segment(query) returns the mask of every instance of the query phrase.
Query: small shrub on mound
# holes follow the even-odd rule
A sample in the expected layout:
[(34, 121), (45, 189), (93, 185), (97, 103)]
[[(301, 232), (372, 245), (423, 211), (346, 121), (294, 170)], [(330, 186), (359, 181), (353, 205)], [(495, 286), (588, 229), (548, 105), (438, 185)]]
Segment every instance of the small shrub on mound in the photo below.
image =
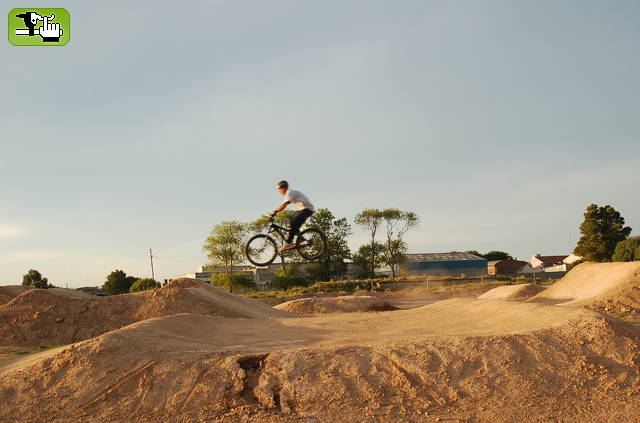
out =
[(640, 261), (640, 236), (635, 236), (627, 239), (618, 243), (615, 248), (614, 252), (612, 256), (612, 261), (619, 262)]
[(142, 278), (144, 279), (139, 279), (135, 282), (134, 282), (129, 290), (131, 293), (135, 292), (139, 292), (154, 289), (161, 287), (160, 283), (150, 278)]
[(211, 285), (231, 292), (243, 289), (252, 289), (254, 286), (254, 278), (252, 275), (240, 272), (235, 273), (223, 273), (213, 274), (211, 277)]

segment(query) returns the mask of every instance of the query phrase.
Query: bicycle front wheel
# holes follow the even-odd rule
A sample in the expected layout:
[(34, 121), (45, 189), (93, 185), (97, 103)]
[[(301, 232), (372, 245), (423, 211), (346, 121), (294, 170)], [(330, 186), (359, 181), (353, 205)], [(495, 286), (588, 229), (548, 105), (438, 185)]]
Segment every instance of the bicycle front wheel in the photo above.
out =
[(262, 234), (251, 237), (245, 247), (245, 254), (248, 260), (253, 264), (257, 266), (265, 266), (273, 262), (276, 257), (278, 250), (277, 244), (270, 236)]
[(296, 242), (296, 247), (300, 255), (304, 258), (311, 261), (316, 260), (323, 256), (327, 250), (327, 243), (325, 235), (319, 229), (313, 228), (308, 228), (300, 233)]

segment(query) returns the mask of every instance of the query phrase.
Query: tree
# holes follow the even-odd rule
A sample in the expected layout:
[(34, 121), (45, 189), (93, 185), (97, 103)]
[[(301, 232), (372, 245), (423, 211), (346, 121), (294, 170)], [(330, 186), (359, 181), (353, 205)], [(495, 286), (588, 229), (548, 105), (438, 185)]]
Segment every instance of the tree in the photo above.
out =
[(464, 252), (477, 256), (484, 258), (488, 261), (496, 261), (510, 259), (514, 259), (511, 255), (503, 251), (495, 250), (489, 251), (488, 253), (482, 254), (476, 250), (469, 250)]
[(208, 251), (208, 255), (211, 265), (224, 267), (227, 273), (231, 273), (234, 266), (244, 260), (244, 245), (248, 227), (243, 223), (235, 221), (223, 221), (213, 227), (211, 234), (206, 240), (202, 250)]
[(297, 264), (290, 264), (290, 265), (279, 268), (274, 272), (274, 276), (271, 281), (271, 286), (278, 288), (282, 290), (287, 290), (293, 286), (304, 286), (308, 285), (308, 280), (304, 276), (300, 275)]
[(236, 272), (232, 273), (220, 273), (212, 274), (211, 277), (210, 284), (231, 292), (242, 288), (251, 289), (255, 287), (254, 279), (253, 275), (241, 272)]
[(400, 263), (403, 258), (407, 248), (403, 238), (404, 234), (410, 229), (419, 223), (419, 219), (416, 213), (401, 210), (393, 208), (388, 208), (382, 211), (382, 217), (386, 224), (386, 241), (385, 262), (390, 268), (393, 277), (395, 277)]
[(622, 241), (617, 244), (611, 259), (612, 261), (617, 262), (640, 261), (640, 236), (635, 236)]
[[(371, 235), (370, 253), (376, 252), (376, 248), (375, 236), (379, 227), (383, 220), (383, 212), (377, 209), (365, 209), (355, 217), (354, 222), (358, 225), (369, 231)], [(373, 273), (376, 267), (377, 252), (370, 255), (371, 263), (369, 267)]]
[(150, 278), (142, 278), (144, 279), (139, 279), (134, 282), (131, 286), (129, 290), (130, 293), (155, 289), (161, 287), (160, 283)]
[(595, 204), (590, 204), (584, 214), (584, 220), (580, 227), (580, 231), (582, 235), (573, 253), (589, 261), (602, 262), (611, 261), (616, 245), (627, 238), (631, 232), (631, 228), (624, 226), (625, 222), (624, 218), (612, 206), (608, 205), (601, 207)]
[(507, 253), (502, 251), (491, 251), (481, 256), (483, 257), (488, 261), (496, 261), (501, 260), (512, 259), (513, 257)]
[(106, 281), (103, 285), (101, 289), (104, 292), (111, 295), (116, 295), (126, 293), (128, 293), (130, 289), (134, 282), (138, 281), (138, 278), (131, 276), (127, 276), (125, 272), (121, 270), (115, 270), (108, 275)]
[(346, 218), (336, 219), (331, 211), (325, 208), (320, 208), (308, 219), (308, 226), (320, 229), (327, 236), (327, 252), (322, 261), (307, 265), (307, 273), (309, 277), (315, 280), (322, 280), (327, 281), (336, 276), (341, 276), (345, 274), (347, 269), (347, 265), (346, 261), (352, 257), (346, 239), (351, 233), (351, 227)]
[(385, 250), (385, 245), (376, 241), (374, 244), (366, 244), (361, 246), (353, 256), (352, 262), (359, 268), (358, 278), (374, 278), (376, 267), (372, 267), (372, 263), (380, 263), (383, 254)]
[(395, 239), (385, 244), (383, 252), (381, 256), (382, 263), (386, 264), (390, 268), (392, 273), (392, 277), (394, 277), (399, 273), (399, 269), (400, 265), (406, 261), (406, 255), (407, 247), (406, 243), (402, 240)]
[(43, 278), (40, 272), (34, 269), (30, 269), (23, 277), (22, 286), (31, 286), (35, 288), (39, 288), (46, 289), (51, 288), (54, 286), (49, 284), (47, 278)]

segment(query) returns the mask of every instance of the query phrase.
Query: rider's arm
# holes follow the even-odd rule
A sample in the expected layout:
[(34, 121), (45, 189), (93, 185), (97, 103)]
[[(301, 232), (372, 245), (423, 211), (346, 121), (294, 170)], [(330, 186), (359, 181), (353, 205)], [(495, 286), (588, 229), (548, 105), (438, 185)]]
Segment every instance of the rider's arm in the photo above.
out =
[(284, 202), (273, 211), (276, 213), (278, 213), (284, 210), (291, 202), (290, 201), (286, 201)]

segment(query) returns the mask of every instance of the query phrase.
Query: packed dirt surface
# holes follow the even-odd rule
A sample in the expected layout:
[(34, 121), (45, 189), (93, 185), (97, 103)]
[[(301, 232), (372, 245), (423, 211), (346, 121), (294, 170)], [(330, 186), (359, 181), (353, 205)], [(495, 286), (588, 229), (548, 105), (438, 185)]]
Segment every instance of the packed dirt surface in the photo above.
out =
[[(159, 303), (172, 312), (183, 307), (182, 298), (191, 299), (192, 311), (153, 316), (74, 344), (22, 356), (0, 355), (0, 422), (49, 422), (58, 423), (149, 422), (288, 423), (437, 422), (474, 423), (551, 422), (638, 423), (640, 414), (640, 327), (585, 308), (633, 288), (637, 276), (628, 264), (586, 266), (587, 274), (606, 279), (614, 270), (616, 278), (605, 291), (593, 288), (590, 295), (577, 294), (566, 302), (569, 285), (556, 293), (535, 303), (472, 298), (448, 299), (418, 308), (374, 313), (291, 314), (188, 280), (151, 292), (118, 297), (144, 299), (145, 303), (136, 305), (137, 316), (159, 312)], [(25, 292), (0, 308), (0, 323), (6, 307), (16, 312), (22, 304), (32, 305), (30, 297), (44, 294)], [(22, 317), (54, 325), (44, 315), (58, 312), (55, 308)], [(81, 302), (95, 299), (71, 298), (51, 292), (45, 297)], [(558, 283), (580, 285), (573, 271)], [(554, 304), (571, 302), (568, 308)]]
[(0, 306), (0, 346), (21, 346), (56, 345), (67, 344), (91, 338), (101, 334), (145, 319), (187, 312), (224, 317), (262, 318), (267, 317), (286, 317), (288, 313), (274, 309), (266, 305), (224, 291), (194, 279), (179, 279), (157, 290), (106, 297), (94, 297), (78, 291), (59, 289), (29, 289)]
[(520, 284), (516, 285), (508, 285), (497, 287), (479, 296), (480, 299), (494, 299), (514, 301), (524, 301), (533, 297), (546, 289), (546, 286), (529, 284)]
[(4, 304), (12, 299), (17, 296), (28, 290), (33, 288), (20, 285), (10, 285), (8, 286), (0, 286), (0, 305)]
[(633, 422), (640, 413), (639, 366), (640, 362), (639, 333), (633, 326), (581, 309), (480, 299), (453, 299), (416, 309), (381, 313), (330, 314), (307, 318), (242, 319), (185, 314), (149, 319), (83, 342), (21, 368), (18, 362), (0, 372), (0, 399), (11, 406), (0, 408), (0, 421), (101, 422), (135, 421), (140, 422), (366, 422), (466, 421), (470, 422), (557, 421)]
[(350, 296), (326, 297), (315, 297), (292, 300), (275, 306), (274, 308), (294, 313), (305, 314), (309, 314), (351, 312), (361, 312), (384, 311), (396, 310), (396, 308), (387, 302), (375, 296), (358, 296), (348, 295)]
[[(477, 285), (454, 287), (449, 287), (445, 289), (432, 290), (428, 291), (420, 289), (421, 290), (399, 291), (389, 290), (381, 292), (364, 292), (353, 294), (355, 296), (374, 296), (390, 304), (398, 309), (408, 309), (420, 307), (446, 299), (455, 298), (475, 298), (491, 289), (491, 286), (485, 286)], [(309, 295), (285, 298), (274, 298), (262, 299), (256, 300), (273, 306), (297, 299), (310, 298), (331, 298), (345, 295), (338, 293), (324, 293), (317, 295)]]
[(621, 316), (640, 317), (640, 261), (621, 263), (584, 263), (577, 266), (559, 281), (554, 284), (548, 289), (532, 298), (530, 302), (575, 306), (581, 306), (600, 311), (610, 315)]

